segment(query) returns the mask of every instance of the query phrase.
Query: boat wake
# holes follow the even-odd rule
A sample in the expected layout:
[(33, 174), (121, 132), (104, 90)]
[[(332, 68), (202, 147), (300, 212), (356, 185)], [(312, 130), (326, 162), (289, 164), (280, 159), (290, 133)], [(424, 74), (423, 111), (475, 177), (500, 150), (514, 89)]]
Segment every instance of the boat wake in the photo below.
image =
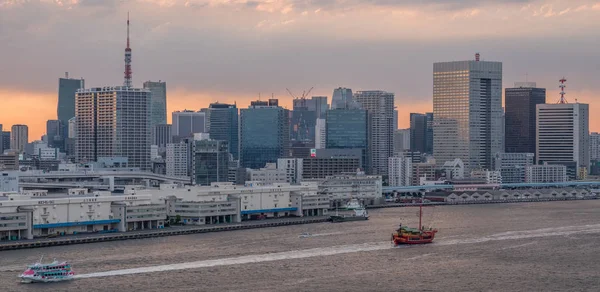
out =
[[(145, 267), (109, 271), (77, 275), (74, 277), (79, 279), (86, 278), (107, 277), (146, 273), (160, 272), (222, 266), (267, 262), (283, 260), (297, 259), (353, 253), (374, 251), (392, 249), (389, 241), (360, 244), (346, 245), (302, 250), (298, 250), (266, 254), (252, 255), (212, 260), (206, 260), (191, 262)], [(572, 226), (522, 231), (505, 232), (478, 238), (443, 240), (443, 238), (427, 246), (437, 246), (481, 243), (495, 241), (548, 237), (559, 235), (585, 234), (600, 233), (600, 224), (594, 225)]]

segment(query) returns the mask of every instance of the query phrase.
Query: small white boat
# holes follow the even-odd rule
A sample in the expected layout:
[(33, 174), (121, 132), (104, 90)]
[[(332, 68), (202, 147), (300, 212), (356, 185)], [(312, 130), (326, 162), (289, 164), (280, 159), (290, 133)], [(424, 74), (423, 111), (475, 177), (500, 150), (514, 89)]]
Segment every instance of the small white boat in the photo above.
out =
[(305, 232), (301, 234), (300, 233), (299, 238), (306, 238), (314, 236), (312, 234), (308, 232)]
[(353, 210), (363, 208), (363, 207), (360, 202), (356, 199), (351, 199), (345, 206), (344, 208), (347, 210)]
[(30, 283), (39, 282), (43, 283), (50, 282), (57, 282), (71, 280), (74, 278), (75, 274), (71, 267), (69, 263), (65, 262), (59, 262), (55, 260), (52, 263), (46, 264), (41, 263), (43, 256), (39, 262), (28, 266), (26, 270), (19, 276), (21, 278), (21, 282), (26, 283)]

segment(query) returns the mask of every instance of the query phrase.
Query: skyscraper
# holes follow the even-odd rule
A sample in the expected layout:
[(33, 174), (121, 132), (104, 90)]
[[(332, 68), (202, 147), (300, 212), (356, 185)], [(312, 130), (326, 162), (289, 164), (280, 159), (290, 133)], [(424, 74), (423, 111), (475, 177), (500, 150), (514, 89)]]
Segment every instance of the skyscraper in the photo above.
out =
[(172, 113), (172, 133), (174, 137), (181, 138), (188, 138), (192, 137), (196, 133), (206, 133), (206, 116), (205, 112), (200, 111), (196, 112), (188, 110), (178, 111)]
[(335, 88), (332, 96), (331, 109), (345, 109), (350, 108), (350, 103), (352, 103), (353, 97), (352, 90), (348, 88), (344, 88), (340, 87), (340, 88)]
[(3, 130), (2, 132), (3, 126), (4, 125), (0, 124), (0, 155), (2, 155), (4, 151), (3, 134)]
[(65, 144), (66, 140), (65, 131), (67, 129), (60, 120), (48, 120), (46, 124), (46, 132), (48, 143), (48, 147), (53, 148), (58, 148), (61, 152), (65, 152)]
[(536, 149), (536, 105), (546, 103), (546, 89), (542, 88), (537, 88), (535, 82), (530, 82), (526, 83), (515, 83), (514, 88), (505, 88), (505, 152), (510, 153), (535, 153)]
[(2, 140), (2, 145), (3, 151), (9, 150), (11, 147), (11, 135), (10, 131), (3, 131), (1, 132)]
[(434, 147), (433, 151), (436, 163), (440, 166), (447, 161), (452, 161), (456, 158), (460, 158), (464, 163), (466, 173), (470, 173), (474, 169), (493, 169), (493, 155), (502, 150), (501, 130), (502, 106), (502, 62), (479, 61), (479, 54), (476, 54), (476, 60), (435, 63), (433, 67), (433, 96), (434, 118), (433, 133)]
[(394, 130), (398, 130), (398, 110), (394, 109), (394, 117), (393, 126)]
[(354, 94), (354, 100), (358, 102), (368, 113), (369, 123), (369, 155), (368, 159), (371, 170), (369, 172), (372, 174), (387, 175), (388, 169), (388, 158), (393, 156), (393, 138), (394, 128), (393, 124), (394, 116), (394, 93), (390, 93), (383, 91), (359, 91)]
[[(66, 133), (68, 130), (68, 125), (69, 119), (75, 117), (75, 95), (78, 90), (84, 88), (84, 79), (69, 79), (67, 72), (65, 78), (59, 78), (58, 98), (57, 115), (58, 120), (60, 121), (63, 127), (63, 133)], [(66, 135), (64, 135), (65, 145), (66, 143)]]
[(572, 104), (564, 103), (558, 104), (537, 104), (537, 109), (536, 158), (537, 164), (559, 164), (567, 166), (567, 173), (570, 179), (584, 178), (580, 172), (589, 172), (590, 161), (589, 114), (589, 105), (577, 103)]
[(77, 127), (76, 150), (76, 160), (81, 162), (90, 161), (96, 161), (100, 158), (107, 157), (127, 157), (129, 167), (138, 167), (145, 171), (151, 169), (150, 152), (150, 147), (152, 140), (152, 134), (150, 126), (150, 102), (151, 94), (149, 90), (136, 88), (118, 86), (86, 89), (79, 90), (76, 95), (76, 123)]
[(317, 113), (315, 109), (315, 103), (310, 100), (302, 98), (293, 100), (293, 110), (291, 114), (291, 118), (290, 131), (291, 135), (290, 140), (296, 142), (314, 142), (315, 138), (315, 128), (317, 116)]
[(362, 155), (361, 160), (363, 165), (361, 167), (365, 170), (369, 169), (367, 156), (369, 148), (368, 137), (368, 118), (367, 111), (362, 109), (333, 109), (328, 111), (325, 122), (326, 132), (326, 149), (359, 149)]
[[(245, 109), (240, 109), (240, 164), (242, 167), (258, 169), (264, 167), (268, 163), (275, 163), (278, 158), (284, 158), (288, 156), (290, 135), (289, 132), (289, 110), (283, 108), (276, 105), (263, 105), (263, 103), (256, 102)], [(268, 104), (277, 104), (275, 101)]]
[(411, 149), (412, 139), (411, 133), (411, 129), (398, 129), (400, 130), (395, 130), (393, 136), (393, 153), (394, 155), (398, 155), (398, 154), (409, 150), (422, 153), (423, 152), (412, 150)]
[(25, 149), (25, 147), (28, 143), (29, 142), (28, 137), (28, 126), (26, 125), (18, 125), (18, 124), (12, 126), (11, 131), (10, 142), (11, 140), (10, 147), (13, 151), (14, 150), (18, 151), (19, 153), (23, 153)]
[(215, 140), (226, 141), (228, 144), (228, 150), (233, 156), (234, 161), (239, 159), (239, 118), (237, 105), (233, 104), (213, 103), (209, 107), (208, 114), (209, 112), (209, 121), (210, 127), (209, 131), (211, 139)]
[(329, 108), (329, 106), (327, 100), (327, 96), (313, 96), (310, 103), (309, 104), (308, 109), (310, 110), (314, 110), (318, 119), (324, 119), (326, 115), (326, 113)]
[(410, 144), (411, 142), (410, 150), (414, 152), (429, 153), (432, 151), (428, 152), (432, 147), (428, 138), (432, 133), (431, 124), (432, 126), (432, 113), (420, 114), (422, 113), (410, 113)]
[(215, 182), (228, 182), (229, 160), (229, 151), (228, 142), (224, 141), (209, 139), (194, 140), (192, 155), (192, 179), (194, 184), (208, 186)]
[(191, 154), (190, 144), (183, 142), (179, 142), (181, 143), (167, 144), (166, 149), (165, 161), (166, 163), (166, 175), (174, 177), (186, 177), (190, 175), (189, 171), (190, 169), (188, 164), (191, 160)]
[(172, 142), (172, 125), (168, 124), (158, 124), (153, 126), (153, 140), (152, 145), (157, 145), (160, 149), (165, 149), (167, 144), (171, 144)]
[(152, 95), (151, 102), (151, 126), (162, 124), (167, 124), (166, 91), (166, 82), (159, 81), (157, 82), (147, 81), (143, 83), (143, 87), (150, 90)]

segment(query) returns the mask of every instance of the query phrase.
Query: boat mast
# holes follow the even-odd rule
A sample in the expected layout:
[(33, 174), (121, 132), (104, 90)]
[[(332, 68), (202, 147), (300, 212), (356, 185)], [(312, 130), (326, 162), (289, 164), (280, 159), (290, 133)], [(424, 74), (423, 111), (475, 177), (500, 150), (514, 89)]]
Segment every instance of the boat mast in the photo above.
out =
[(420, 206), (419, 213), (419, 230), (422, 230), (422, 210), (423, 200), (424, 194), (422, 194), (420, 205), (419, 208)]

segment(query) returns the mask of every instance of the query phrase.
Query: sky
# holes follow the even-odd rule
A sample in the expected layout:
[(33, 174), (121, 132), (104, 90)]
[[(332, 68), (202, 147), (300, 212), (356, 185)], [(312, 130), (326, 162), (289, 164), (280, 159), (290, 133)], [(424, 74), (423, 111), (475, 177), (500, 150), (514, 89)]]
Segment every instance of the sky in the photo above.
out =
[(519, 81), (533, 81), (548, 90), (547, 102), (557, 102), (559, 79), (567, 77), (567, 100), (590, 103), (591, 131), (600, 131), (600, 118), (593, 114), (600, 110), (600, 0), (432, 0), (428, 1), (412, 0), (0, 0), (0, 123), (6, 128), (18, 123), (30, 126), (30, 140), (38, 139), (45, 133), (45, 120), (56, 119), (58, 81), (68, 70), (70, 77), (86, 79), (86, 87), (121, 85), (123, 81), (127, 12), (130, 12), (133, 82), (138, 88), (147, 80), (167, 81), (168, 115), (175, 110), (204, 108), (211, 102), (237, 102), (238, 107), (246, 107), (251, 100), (273, 96), (290, 109), (292, 100), (285, 88), (298, 95), (314, 86), (311, 95), (331, 95), (335, 87), (349, 87), (355, 91), (376, 89), (395, 92), (400, 127), (408, 127), (408, 113), (432, 111), (432, 70), (434, 62), (473, 59), (477, 51), (484, 60), (503, 62), (503, 83), (506, 88)]

